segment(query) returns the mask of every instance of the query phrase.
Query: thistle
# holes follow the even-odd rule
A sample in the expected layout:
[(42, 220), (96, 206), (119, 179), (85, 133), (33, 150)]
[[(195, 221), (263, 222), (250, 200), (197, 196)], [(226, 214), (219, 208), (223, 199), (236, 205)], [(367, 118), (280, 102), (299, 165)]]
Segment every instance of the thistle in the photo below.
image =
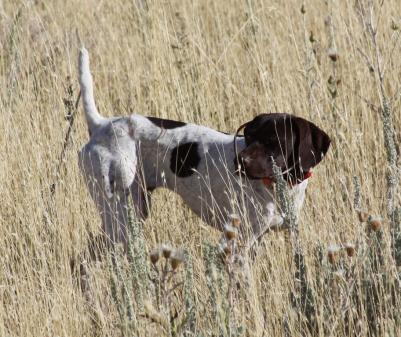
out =
[(368, 225), (369, 225), (371, 230), (375, 232), (376, 232), (381, 229), (382, 223), (382, 218), (379, 216), (369, 216), (368, 219)]
[(241, 219), (240, 219), (239, 215), (238, 215), (234, 213), (233, 213), (229, 215), (229, 219), (231, 220), (231, 223), (234, 227), (239, 228), (241, 223)]
[(327, 256), (328, 260), (331, 264), (335, 264), (337, 262), (338, 256), (341, 250), (341, 247), (337, 245), (330, 245), (327, 250)]
[(351, 243), (345, 243), (344, 246), (344, 248), (346, 252), (348, 257), (353, 257), (356, 253), (355, 249), (355, 245)]
[(160, 249), (164, 258), (168, 260), (171, 255), (173, 251), (172, 247), (166, 244), (163, 244)]
[(337, 50), (335, 47), (330, 47), (328, 51), (328, 55), (331, 61), (335, 63), (336, 62), (338, 61), (339, 57)]
[(238, 231), (236, 227), (226, 224), (224, 227), (224, 234), (227, 240), (229, 241), (234, 239), (237, 238), (238, 234)]
[(153, 249), (150, 253), (149, 255), (150, 257), (151, 262), (154, 266), (157, 263), (161, 256), (161, 250), (159, 248), (155, 248), (157, 249)]
[(178, 269), (179, 266), (185, 262), (185, 256), (183, 251), (178, 250), (174, 250), (171, 255), (170, 258), (170, 263), (171, 267), (174, 272)]

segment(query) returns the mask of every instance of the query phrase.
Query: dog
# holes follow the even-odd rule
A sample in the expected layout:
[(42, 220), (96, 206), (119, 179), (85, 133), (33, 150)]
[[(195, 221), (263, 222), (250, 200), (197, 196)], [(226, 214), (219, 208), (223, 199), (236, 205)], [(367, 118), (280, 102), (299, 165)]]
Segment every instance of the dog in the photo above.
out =
[(230, 214), (235, 213), (241, 218), (241, 234), (249, 247), (261, 238), (264, 233), (272, 229), (284, 228), (285, 224), (276, 204), (274, 186), (273, 161), (281, 169), (290, 186), (290, 194), (294, 201), (297, 215), (303, 203), (311, 169), (319, 163), (329, 149), (330, 139), (326, 133), (312, 123), (302, 118), (280, 113), (260, 115), (244, 125), (244, 136), (226, 134), (204, 126), (153, 117), (146, 117), (136, 114), (125, 117), (103, 118), (97, 110), (93, 93), (93, 80), (90, 72), (88, 51), (84, 48), (79, 52), (79, 78), (81, 93), (90, 139), (79, 153), (79, 165), (90, 193), (102, 218), (103, 231), (111, 242), (127, 243), (128, 206), (130, 195), (133, 202), (132, 207), (137, 219), (145, 220), (149, 214), (151, 193), (154, 189), (164, 187), (176, 192), (180, 195), (188, 207), (206, 223), (220, 230), (224, 227)]

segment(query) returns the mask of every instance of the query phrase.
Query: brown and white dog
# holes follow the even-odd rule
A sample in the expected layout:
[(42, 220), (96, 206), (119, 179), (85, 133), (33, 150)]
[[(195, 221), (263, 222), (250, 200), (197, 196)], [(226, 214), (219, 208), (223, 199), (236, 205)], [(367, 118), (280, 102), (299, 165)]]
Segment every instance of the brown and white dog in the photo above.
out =
[(83, 47), (79, 56), (79, 78), (84, 109), (91, 139), (80, 151), (79, 164), (91, 195), (101, 215), (104, 233), (113, 241), (126, 244), (128, 195), (132, 195), (133, 207), (137, 217), (143, 220), (148, 216), (150, 193), (156, 188), (165, 187), (178, 193), (191, 210), (210, 226), (222, 229), (230, 213), (237, 213), (241, 219), (242, 232), (245, 236), (249, 247), (268, 230), (282, 225), (282, 218), (276, 206), (274, 189), (271, 183), (274, 179), (272, 167), (273, 160), (282, 170), (291, 187), (290, 191), (297, 213), (302, 206), (311, 169), (322, 160), (329, 147), (330, 139), (325, 133), (309, 121), (287, 114), (262, 114), (246, 124), (243, 136), (228, 135), (204, 126), (144, 116), (135, 114), (125, 117), (104, 118), (99, 114), (94, 101), (92, 78), (90, 71), (88, 52)]

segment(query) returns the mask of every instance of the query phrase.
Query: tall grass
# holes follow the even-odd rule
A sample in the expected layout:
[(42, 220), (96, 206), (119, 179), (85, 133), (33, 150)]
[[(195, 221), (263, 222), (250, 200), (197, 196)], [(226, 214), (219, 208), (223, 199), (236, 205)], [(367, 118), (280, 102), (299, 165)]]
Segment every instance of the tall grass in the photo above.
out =
[[(346, 1), (264, 1), (189, 1), (94, 1), (16, 1), (0, 2), (0, 145), (0, 223), (1, 227), (0, 246), (0, 336), (140, 335), (231, 336), (302, 336), (309, 335), (334, 336), (401, 335), (399, 286), (400, 230), (399, 146), (401, 125), (400, 102), (400, 58), (401, 2), (393, 0), (383, 2), (366, 0)], [(199, 123), (231, 133), (241, 124), (261, 112), (291, 112), (311, 120), (328, 132), (332, 139), (332, 146), (327, 157), (316, 169), (308, 187), (307, 199), (301, 215), (298, 235), (310, 294), (313, 298), (313, 326), (302, 308), (300, 314), (292, 296), (299, 294), (291, 243), (283, 232), (266, 235), (252, 264), (249, 286), (227, 291), (230, 274), (218, 261), (208, 264), (220, 235), (205, 225), (185, 207), (174, 193), (162, 190), (154, 192), (152, 214), (143, 227), (135, 227), (145, 239), (133, 248), (141, 253), (135, 263), (118, 254), (114, 266), (106, 255), (101, 261), (87, 263), (89, 289), (82, 293), (76, 271), (71, 271), (70, 261), (86, 255), (88, 238), (98, 234), (100, 219), (78, 171), (77, 151), (89, 138), (81, 109), (76, 113), (67, 145), (63, 151), (75, 99), (78, 94), (77, 59), (80, 39), (90, 51), (97, 103), (103, 116), (126, 115), (133, 112)], [(177, 272), (177, 282), (185, 282), (171, 293), (168, 329), (151, 320), (146, 310), (147, 300), (156, 308), (157, 293), (152, 281), (139, 292), (132, 268), (142, 260), (141, 273), (154, 279), (148, 253), (163, 242), (185, 249), (188, 260)], [(355, 256), (347, 256), (346, 243), (355, 245)], [(189, 319), (181, 330), (175, 329), (183, 316)], [(221, 306), (211, 305), (213, 291)], [(381, 217), (378, 232), (371, 223)]]

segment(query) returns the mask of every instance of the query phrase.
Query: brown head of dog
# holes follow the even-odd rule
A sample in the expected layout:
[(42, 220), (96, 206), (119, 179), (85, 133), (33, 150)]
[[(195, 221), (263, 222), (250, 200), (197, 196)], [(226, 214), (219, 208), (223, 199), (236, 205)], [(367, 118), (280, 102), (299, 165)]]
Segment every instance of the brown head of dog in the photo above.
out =
[(302, 118), (283, 113), (260, 114), (249, 122), (243, 125), (238, 129), (237, 134), (243, 127), (246, 146), (240, 153), (236, 152), (235, 165), (244, 175), (251, 179), (271, 179), (274, 177), (273, 168), (273, 161), (282, 171), (286, 180), (291, 184), (295, 184), (309, 177), (310, 169), (317, 165), (321, 161), (328, 150), (330, 145), (330, 139), (328, 135), (314, 124)]

